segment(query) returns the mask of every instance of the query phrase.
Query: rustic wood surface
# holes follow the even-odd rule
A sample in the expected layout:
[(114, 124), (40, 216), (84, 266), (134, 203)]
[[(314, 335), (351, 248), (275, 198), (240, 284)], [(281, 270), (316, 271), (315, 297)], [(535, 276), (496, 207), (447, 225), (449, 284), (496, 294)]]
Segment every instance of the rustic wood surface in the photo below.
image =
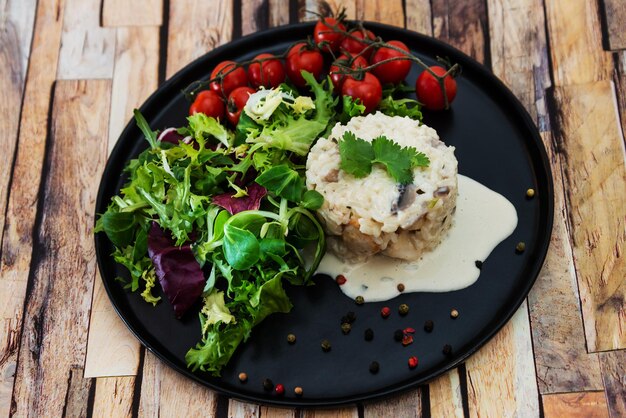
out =
[[(626, 8), (621, 0), (330, 0), (325, 8), (313, 0), (37, 0), (0, 0), (0, 129), (0, 330), (0, 416), (97, 416), (344, 417), (467, 417), (471, 416), (626, 417), (626, 170), (623, 129), (626, 123)], [(310, 11), (325, 12), (345, 6), (348, 18), (378, 21), (432, 35), (457, 47), (490, 68), (520, 99), (538, 126), (551, 163), (555, 186), (555, 223), (547, 260), (528, 299), (501, 332), (463, 365), (418, 388), (382, 401), (333, 410), (301, 410), (270, 408), (229, 399), (184, 378), (141, 347), (114, 312), (97, 275), (91, 231), (95, 193), (107, 156), (131, 113), (161, 83), (198, 56), (237, 37), (279, 25), (317, 19)]]

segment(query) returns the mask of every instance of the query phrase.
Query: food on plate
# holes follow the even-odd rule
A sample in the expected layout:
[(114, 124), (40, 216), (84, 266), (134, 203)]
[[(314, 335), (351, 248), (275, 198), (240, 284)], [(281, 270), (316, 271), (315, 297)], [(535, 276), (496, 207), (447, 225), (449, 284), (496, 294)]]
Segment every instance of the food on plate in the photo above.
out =
[[(456, 97), (457, 89), (457, 85), (455, 80), (447, 70), (440, 66), (431, 66), (420, 74), (416, 82), (416, 94), (418, 99), (427, 109), (434, 110), (442, 110), (448, 107)], [(443, 83), (434, 76), (443, 77)], [(443, 88), (445, 90), (445, 96)]]
[[(135, 111), (136, 126), (144, 133), (148, 148), (130, 161), (125, 170), (127, 181), (97, 221), (95, 232), (105, 232), (114, 247), (112, 257), (129, 271), (120, 279), (129, 290), (136, 291), (150, 304), (169, 303), (176, 319), (192, 313), (200, 317), (199, 343), (186, 353), (187, 367), (219, 375), (240, 344), (248, 339), (253, 328), (274, 312), (289, 312), (292, 306), (282, 284), (308, 285), (326, 250), (326, 235), (314, 211), (325, 205), (320, 213), (334, 242), (330, 248), (345, 246), (348, 257), (356, 258), (377, 252), (408, 259), (431, 246), (450, 221), (444, 218), (453, 206), (457, 182), (439, 179), (457, 166), (439, 167), (445, 149), (431, 129), (421, 124), (421, 106), (404, 80), (411, 65), (427, 66), (400, 42), (386, 42), (369, 31), (338, 16), (321, 18), (311, 39), (299, 41), (281, 54), (260, 54), (248, 62), (220, 61), (211, 71), (210, 79), (194, 82), (184, 92), (190, 103), (188, 118), (174, 127), (152, 127), (139, 111)], [(386, 188), (386, 213), (368, 213), (351, 223), (344, 238), (334, 235), (343, 221), (333, 219), (335, 212), (327, 205), (341, 202), (340, 193), (321, 195), (332, 189), (332, 174), (307, 186), (307, 176), (315, 177), (315, 169), (304, 175), (311, 146), (318, 142), (308, 161), (327, 158), (324, 146), (331, 145), (326, 138), (336, 138), (347, 148), (371, 148), (371, 158), (352, 161), (339, 167), (348, 174), (337, 174), (338, 183), (348, 185), (347, 176), (364, 177), (358, 181)], [(440, 194), (436, 203), (432, 197), (425, 210), (418, 188), (425, 193)], [(360, 238), (376, 243), (361, 254), (356, 242)], [(396, 130), (417, 134), (418, 143), (396, 134)], [(353, 137), (337, 137), (352, 130)], [(312, 252), (312, 260), (304, 260), (307, 252)], [(432, 225), (439, 220), (439, 233)], [(431, 179), (421, 178), (434, 171)]]
[[(454, 155), (454, 148), (446, 146), (439, 138), (435, 130), (408, 117), (389, 116), (379, 113), (353, 118), (346, 124), (336, 124), (326, 138), (320, 138), (312, 148), (307, 159), (307, 187), (320, 193), (324, 198), (324, 203), (318, 211), (327, 233), (328, 248), (341, 258), (353, 261), (361, 261), (379, 253), (392, 257), (408, 260), (418, 259), (423, 252), (431, 250), (441, 242), (452, 223), (457, 193), (457, 161)], [(390, 175), (383, 164), (375, 163), (368, 174), (359, 178), (342, 168), (341, 145), (346, 134), (351, 134), (367, 142), (375, 142), (384, 136), (397, 145), (390, 145), (387, 152), (392, 163), (398, 163), (401, 147), (415, 148), (429, 160), (428, 166), (411, 167), (410, 178), (397, 179)], [(348, 156), (352, 153), (362, 156), (367, 152), (355, 146)], [(385, 161), (382, 157), (376, 156), (377, 161)]]

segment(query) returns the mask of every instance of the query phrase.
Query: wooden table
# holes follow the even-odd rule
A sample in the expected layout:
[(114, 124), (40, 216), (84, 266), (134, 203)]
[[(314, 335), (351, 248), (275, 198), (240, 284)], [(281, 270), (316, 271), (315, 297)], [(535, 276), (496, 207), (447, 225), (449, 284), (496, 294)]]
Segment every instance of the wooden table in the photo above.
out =
[(494, 339), (460, 367), (415, 390), (384, 401), (331, 411), (295, 411), (256, 406), (230, 399), (192, 383), (164, 365), (137, 343), (114, 313), (97, 272), (92, 234), (94, 199), (108, 153), (132, 112), (158, 85), (196, 57), (231, 39), (273, 26), (315, 18), (301, 9), (316, 10), (315, 2), (291, 0), (0, 0), (0, 237), (0, 416), (73, 416), (270, 416), (275, 417), (316, 416), (521, 416), (626, 416), (626, 173), (622, 130), (626, 125), (626, 3), (622, 0), (350, 0), (330, 2), (332, 7), (345, 5), (348, 17), (383, 22), (435, 36), (459, 48), (485, 64), (513, 90), (536, 121), (550, 157), (555, 185), (555, 224), (546, 264), (524, 305)]

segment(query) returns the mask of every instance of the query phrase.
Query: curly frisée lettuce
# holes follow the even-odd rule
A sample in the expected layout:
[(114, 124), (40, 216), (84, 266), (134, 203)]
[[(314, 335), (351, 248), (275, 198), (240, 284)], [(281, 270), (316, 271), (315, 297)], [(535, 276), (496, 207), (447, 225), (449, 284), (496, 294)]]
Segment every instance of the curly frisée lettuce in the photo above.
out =
[[(320, 193), (306, 189), (304, 178), (304, 157), (311, 145), (333, 120), (335, 100), (329, 82), (318, 83), (312, 76), (304, 74), (315, 97), (299, 96), (285, 88), (284, 93), (267, 93), (265, 98), (279, 97), (280, 102), (265, 105), (260, 97), (255, 121), (244, 112), (234, 133), (217, 120), (200, 113), (188, 117), (186, 125), (163, 135), (153, 131), (140, 113), (135, 111), (136, 122), (150, 146), (124, 168), (128, 180), (97, 220), (95, 233), (104, 232), (114, 246), (113, 258), (129, 271), (122, 280), (128, 289), (138, 292), (149, 304), (168, 303), (177, 318), (190, 314), (201, 302), (199, 343), (186, 356), (188, 366), (218, 375), (239, 345), (249, 337), (253, 327), (274, 312), (289, 312), (292, 306), (283, 287), (284, 280), (296, 285), (308, 284), (325, 251), (324, 232), (313, 212), (323, 204)], [(313, 248), (314, 262), (305, 263), (301, 251)]]

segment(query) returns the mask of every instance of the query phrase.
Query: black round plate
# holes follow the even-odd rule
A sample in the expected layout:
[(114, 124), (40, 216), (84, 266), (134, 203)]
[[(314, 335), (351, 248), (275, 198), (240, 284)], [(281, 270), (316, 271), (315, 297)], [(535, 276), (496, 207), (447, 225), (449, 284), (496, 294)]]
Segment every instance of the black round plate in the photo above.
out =
[[(184, 354), (201, 339), (199, 321), (195, 313), (177, 321), (166, 298), (156, 308), (144, 302), (138, 294), (125, 291), (115, 278), (126, 273), (111, 257), (113, 247), (104, 234), (97, 234), (95, 240), (98, 263), (105, 287), (118, 314), (139, 340), (162, 360), (181, 373), (213, 389), (234, 397), (255, 402), (287, 406), (334, 406), (378, 398), (421, 384), (460, 363), (490, 339), (511, 317), (528, 293), (541, 267), (548, 248), (553, 216), (553, 194), (549, 163), (536, 127), (518, 100), (495, 76), (468, 56), (441, 42), (410, 31), (375, 23), (365, 24), (384, 39), (399, 39), (427, 63), (434, 63), (437, 55), (462, 64), (463, 72), (458, 81), (458, 95), (450, 111), (424, 114), (424, 122), (435, 128), (446, 143), (455, 146), (460, 172), (477, 180), (506, 197), (516, 208), (520, 222), (513, 234), (496, 248), (484, 263), (479, 280), (468, 288), (452, 292), (404, 294), (390, 301), (356, 306), (329, 277), (316, 277), (316, 286), (287, 288), (294, 307), (290, 314), (274, 314), (253, 330), (250, 340), (240, 347), (219, 379), (204, 373), (192, 373), (185, 367)], [(180, 91), (194, 80), (209, 78), (212, 69), (220, 60), (248, 60), (261, 52), (282, 53), (291, 43), (312, 33), (313, 23), (306, 23), (257, 33), (216, 49), (191, 63), (160, 87), (140, 108), (153, 129), (184, 125), (188, 106)], [(147, 145), (134, 122), (130, 122), (116, 144), (103, 174), (95, 213), (103, 213), (112, 197), (118, 193), (124, 182), (123, 167)], [(415, 342), (405, 348), (393, 339), (394, 330), (415, 327)], [(261, 383), (265, 377), (287, 388), (282, 398), (264, 391)], [(339, 319), (349, 311), (356, 312), (357, 319), (348, 335), (342, 335)], [(401, 302), (410, 305), (410, 314), (401, 318), (396, 312)], [(412, 355), (419, 357), (419, 366), (413, 370), (408, 369), (407, 360)], [(319, 347), (324, 338), (332, 343), (332, 350), (326, 354)], [(424, 320), (434, 320), (434, 332), (426, 333), (423, 329)], [(391, 308), (392, 316), (385, 320), (379, 313), (383, 305)], [(374, 341), (365, 342), (363, 335), (366, 328), (374, 330)], [(288, 333), (296, 333), (297, 343), (291, 346), (285, 341)], [(527, 243), (524, 254), (514, 253), (518, 241)], [(380, 372), (370, 374), (369, 366), (372, 361), (380, 363)], [(531, 186), (538, 191), (533, 199), (526, 199), (525, 192)], [(249, 377), (247, 384), (240, 383), (237, 376), (243, 370)], [(407, 82), (413, 84), (419, 71), (414, 66)], [(292, 391), (297, 386), (304, 388), (304, 396), (297, 398)], [(445, 356), (441, 350), (448, 343), (452, 348), (452, 355)], [(452, 307), (461, 313), (455, 321), (449, 317)]]

